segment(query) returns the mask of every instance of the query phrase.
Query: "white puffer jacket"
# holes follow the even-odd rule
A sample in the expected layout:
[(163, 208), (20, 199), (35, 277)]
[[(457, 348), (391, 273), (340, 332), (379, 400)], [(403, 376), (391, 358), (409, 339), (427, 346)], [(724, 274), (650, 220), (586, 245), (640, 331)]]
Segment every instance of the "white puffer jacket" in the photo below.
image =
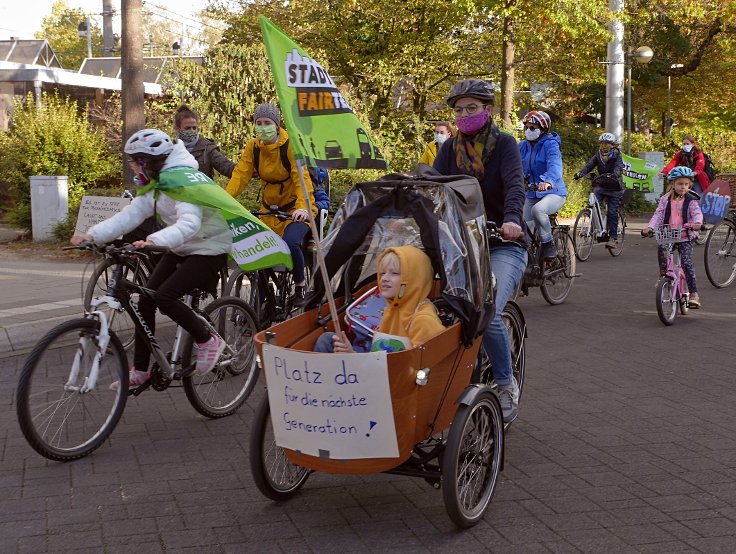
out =
[[(134, 198), (132, 202), (121, 211), (110, 218), (91, 227), (88, 232), (98, 244), (104, 244), (134, 229), (156, 212), (167, 226), (163, 229), (148, 236), (147, 240), (161, 246), (168, 246), (176, 255), (216, 255), (230, 252), (232, 245), (232, 234), (219, 210), (174, 200), (163, 192), (159, 192), (158, 200), (154, 202), (154, 190)], [(187, 151), (181, 141), (177, 141), (172, 152), (168, 157), (163, 167), (162, 172), (175, 167), (191, 167), (198, 170), (198, 164), (194, 157)]]

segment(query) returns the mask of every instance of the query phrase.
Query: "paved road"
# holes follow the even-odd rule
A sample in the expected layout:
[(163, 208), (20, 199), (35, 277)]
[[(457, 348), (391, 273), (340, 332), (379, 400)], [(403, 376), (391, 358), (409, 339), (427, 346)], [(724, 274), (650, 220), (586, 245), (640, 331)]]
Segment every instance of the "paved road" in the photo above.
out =
[(195, 414), (180, 389), (132, 398), (110, 442), (87, 459), (65, 464), (47, 462), (34, 453), (21, 438), (14, 415), (13, 395), (22, 356), (9, 356), (0, 362), (0, 552), (90, 551), (123, 552), (297, 552), (399, 551), (404, 552), (733, 552), (736, 548), (736, 406), (733, 400), (736, 316), (736, 287), (717, 291), (705, 281), (701, 259), (698, 265), (704, 307), (666, 328), (659, 322), (654, 308), (655, 244), (650, 240), (630, 240), (623, 255), (615, 260), (599, 247), (585, 264), (566, 304), (546, 306), (537, 289), (521, 301), (529, 326), (527, 377), (520, 416), (507, 435), (506, 466), (486, 518), (471, 530), (456, 531), (445, 514), (440, 492), (431, 489), (423, 480), (388, 475), (352, 476), (313, 475), (296, 498), (279, 505), (263, 499), (252, 483), (246, 449), (254, 407), (264, 393), (261, 386), (246, 407), (230, 418), (211, 422)]

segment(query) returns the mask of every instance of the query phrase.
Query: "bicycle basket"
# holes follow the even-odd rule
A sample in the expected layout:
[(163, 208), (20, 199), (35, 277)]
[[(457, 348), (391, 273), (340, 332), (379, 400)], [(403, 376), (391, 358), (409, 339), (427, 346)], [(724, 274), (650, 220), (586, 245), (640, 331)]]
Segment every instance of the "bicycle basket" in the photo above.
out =
[(677, 227), (672, 227), (668, 224), (667, 224), (654, 227), (654, 231), (655, 237), (658, 243), (663, 245), (670, 244), (682, 241), (683, 228)]

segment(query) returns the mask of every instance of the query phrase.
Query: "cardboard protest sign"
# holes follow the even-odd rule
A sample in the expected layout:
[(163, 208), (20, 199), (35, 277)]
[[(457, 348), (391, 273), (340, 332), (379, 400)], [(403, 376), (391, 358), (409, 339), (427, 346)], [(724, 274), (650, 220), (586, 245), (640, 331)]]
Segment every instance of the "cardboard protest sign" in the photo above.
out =
[(326, 459), (351, 459), (399, 457), (389, 382), (386, 352), (358, 354), (325, 354), (300, 352), (266, 344), (263, 348), (263, 366), (268, 387), (268, 395), (276, 445)]
[(715, 224), (722, 220), (728, 213), (731, 200), (731, 195), (730, 184), (726, 181), (722, 179), (715, 179), (704, 192), (701, 198), (700, 203), (701, 209), (703, 213), (705, 223), (711, 224)]
[(653, 178), (658, 172), (660, 168), (655, 164), (642, 158), (637, 158), (622, 154), (623, 166), (623, 180), (626, 187), (633, 190), (643, 192), (654, 192)]
[(260, 23), (282, 113), (289, 135), (294, 157), (305, 161), (308, 166), (341, 169), (388, 169), (385, 159), (348, 104), (342, 93), (324, 68), (267, 18), (260, 16)]
[(131, 202), (130, 198), (99, 196), (84, 196), (81, 201), (79, 212), (75, 229), (75, 234), (81, 235), (86, 234), (88, 229), (94, 225), (111, 217), (120, 211)]

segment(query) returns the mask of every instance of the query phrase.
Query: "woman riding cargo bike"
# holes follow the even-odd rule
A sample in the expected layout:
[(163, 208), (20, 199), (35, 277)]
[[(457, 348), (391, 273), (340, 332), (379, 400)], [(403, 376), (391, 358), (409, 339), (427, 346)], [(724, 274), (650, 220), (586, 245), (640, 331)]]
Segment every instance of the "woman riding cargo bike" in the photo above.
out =
[[(268, 389), (253, 425), (250, 448), (251, 470), (259, 490), (270, 499), (285, 500), (297, 493), (313, 471), (348, 474), (389, 473), (422, 477), (435, 488), (442, 488), (448, 514), (459, 527), (471, 527), (482, 518), (494, 491), (503, 460), (504, 425), (498, 397), (487, 372), (481, 373), (478, 355), (482, 335), (494, 312), (484, 210), (477, 180), (471, 177), (441, 176), (431, 172), (417, 177), (393, 174), (373, 182), (356, 185), (345, 198), (322, 245), (329, 281), (315, 275), (316, 290), (308, 296), (310, 310), (256, 335)], [(419, 345), (404, 343), (401, 348), (365, 353), (314, 353), (315, 343), (327, 332), (336, 332), (332, 314), (320, 304), (326, 285), (336, 294), (341, 330), (356, 304), (375, 290), (377, 272), (390, 270), (391, 265), (379, 265), (379, 258), (393, 248), (410, 246), (423, 250), (431, 266), (426, 277), (434, 281), (428, 296), (434, 306), (420, 299), (426, 289), (411, 298), (419, 310), (436, 309), (443, 324)], [(411, 308), (405, 304), (401, 324), (384, 331), (407, 336), (406, 326), (411, 326)], [(383, 282), (380, 292), (396, 300), (412, 288), (398, 281), (392, 293)], [(372, 341), (393, 344), (392, 336), (374, 334)]]

